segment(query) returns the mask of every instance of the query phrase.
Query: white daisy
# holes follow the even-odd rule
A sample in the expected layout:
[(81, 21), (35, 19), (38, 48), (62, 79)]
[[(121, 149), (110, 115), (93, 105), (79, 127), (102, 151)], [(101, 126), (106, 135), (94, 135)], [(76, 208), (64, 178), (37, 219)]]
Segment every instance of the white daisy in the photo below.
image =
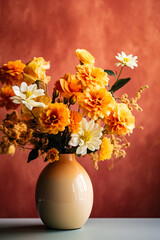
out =
[(79, 132), (77, 133), (72, 133), (71, 135), (71, 139), (68, 144), (75, 147), (78, 146), (76, 150), (76, 154), (80, 155), (84, 155), (87, 154), (87, 149), (91, 150), (89, 151), (94, 151), (99, 149), (101, 144), (101, 142), (100, 137), (102, 136), (102, 132), (103, 128), (101, 127), (96, 123), (92, 120), (88, 122), (85, 117), (84, 119), (83, 117), (81, 124), (81, 128)]
[(44, 94), (44, 90), (42, 89), (37, 89), (37, 85), (35, 84), (29, 85), (29, 86), (24, 82), (22, 82), (20, 87), (16, 86), (14, 86), (12, 87), (14, 92), (16, 96), (11, 97), (11, 98), (13, 101), (13, 103), (20, 104), (22, 103), (23, 104), (30, 110), (32, 110), (33, 107), (45, 107), (45, 104), (43, 103), (34, 101), (33, 99), (39, 96), (45, 95)]
[(127, 66), (133, 69), (138, 66), (137, 63), (138, 62), (137, 59), (139, 57), (135, 56), (133, 58), (132, 54), (128, 55), (126, 55), (122, 50), (121, 55), (119, 52), (117, 57), (116, 55), (116, 58), (121, 62), (117, 63), (116, 62), (116, 66), (121, 66), (119, 65), (123, 66)]

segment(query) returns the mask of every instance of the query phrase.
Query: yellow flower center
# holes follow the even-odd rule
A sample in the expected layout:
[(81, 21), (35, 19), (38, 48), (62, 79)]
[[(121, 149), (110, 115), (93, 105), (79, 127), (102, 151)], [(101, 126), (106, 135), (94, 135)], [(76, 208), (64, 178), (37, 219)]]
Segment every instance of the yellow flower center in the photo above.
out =
[(127, 58), (122, 59), (124, 60), (124, 63), (130, 62), (128, 61), (131, 59)]
[(26, 96), (26, 98), (29, 98), (32, 94), (32, 92), (30, 91), (25, 91), (24, 93)]
[(80, 137), (82, 138), (81, 139), (85, 142), (86, 142), (90, 141), (91, 137), (91, 133), (88, 131), (84, 131), (84, 135)]

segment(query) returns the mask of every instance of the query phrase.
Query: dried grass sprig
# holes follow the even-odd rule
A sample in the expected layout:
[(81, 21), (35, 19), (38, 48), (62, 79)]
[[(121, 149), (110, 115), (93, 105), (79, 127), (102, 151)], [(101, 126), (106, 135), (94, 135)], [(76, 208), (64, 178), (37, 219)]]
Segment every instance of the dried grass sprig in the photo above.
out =
[(141, 87), (136, 93), (134, 98), (131, 98), (129, 99), (127, 94), (123, 94), (121, 98), (120, 99), (121, 102), (126, 104), (131, 111), (133, 111), (133, 108), (139, 111), (143, 111), (143, 109), (138, 105), (137, 101), (141, 98), (141, 93), (146, 89), (150, 87), (147, 85), (145, 85)]

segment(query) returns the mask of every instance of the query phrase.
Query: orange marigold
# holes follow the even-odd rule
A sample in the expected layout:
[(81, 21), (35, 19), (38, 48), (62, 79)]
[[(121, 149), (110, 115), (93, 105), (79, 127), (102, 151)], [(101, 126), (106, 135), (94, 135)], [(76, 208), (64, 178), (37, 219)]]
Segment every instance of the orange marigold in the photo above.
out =
[(77, 71), (76, 74), (77, 79), (79, 79), (84, 87), (92, 86), (94, 87), (98, 85), (98, 86), (103, 87), (108, 85), (109, 78), (108, 78), (107, 74), (103, 69), (95, 67), (88, 65), (78, 65), (76, 68)]
[(106, 128), (107, 129), (109, 133), (114, 134), (121, 135), (125, 135), (132, 132), (135, 127), (135, 119), (131, 112), (127, 106), (126, 104), (122, 103), (117, 103), (109, 114), (105, 116), (104, 120), (107, 125)]
[(15, 60), (17, 61), (10, 61), (6, 64), (3, 65), (0, 69), (0, 80), (2, 83), (6, 83), (7, 85), (20, 84), (22, 82), (23, 78), (23, 70), (25, 66), (20, 60)]
[(80, 123), (82, 119), (82, 115), (79, 113), (75, 111), (71, 111), (70, 114), (70, 119), (69, 132), (74, 133), (78, 133), (80, 129)]
[(63, 97), (69, 98), (73, 95), (77, 96), (78, 95), (82, 92), (82, 87), (81, 82), (77, 79), (76, 79), (75, 75), (67, 73), (67, 74), (64, 75), (64, 77), (57, 81), (56, 80), (55, 88), (61, 93)]
[(42, 128), (42, 131), (48, 133), (52, 134), (56, 134), (60, 131), (64, 131), (66, 126), (68, 126), (70, 123), (70, 113), (68, 108), (65, 104), (61, 103), (50, 103), (43, 111), (40, 115), (39, 119), (39, 123)]
[(83, 96), (79, 99), (78, 98), (78, 102), (80, 106), (83, 110), (84, 115), (85, 115), (95, 120), (96, 120), (99, 118), (104, 118), (104, 116), (106, 113), (106, 112), (110, 111), (111, 105), (115, 104), (115, 101), (110, 92), (109, 92), (104, 88), (98, 89), (93, 89), (87, 88), (84, 92)]
[(101, 161), (101, 160), (103, 161), (107, 159), (110, 159), (113, 151), (113, 144), (111, 144), (111, 142), (109, 138), (105, 137), (102, 139), (102, 142), (99, 154), (99, 159), (97, 160)]
[(59, 151), (57, 149), (53, 148), (49, 150), (48, 151), (46, 156), (47, 160), (49, 160), (51, 162), (58, 161), (59, 159)]
[(9, 98), (15, 96), (14, 92), (11, 85), (5, 85), (1, 88), (0, 95), (0, 107), (5, 107), (7, 111), (8, 110), (13, 109), (17, 109), (19, 105), (12, 102), (13, 101)]

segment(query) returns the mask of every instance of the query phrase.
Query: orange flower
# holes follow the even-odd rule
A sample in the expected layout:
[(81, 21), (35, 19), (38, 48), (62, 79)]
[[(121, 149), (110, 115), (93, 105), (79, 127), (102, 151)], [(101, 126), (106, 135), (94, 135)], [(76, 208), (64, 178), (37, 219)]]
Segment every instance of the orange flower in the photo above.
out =
[(39, 121), (41, 128), (42, 126), (42, 131), (48, 133), (52, 134), (56, 134), (60, 131), (64, 131), (66, 126), (68, 126), (70, 123), (70, 113), (68, 108), (65, 104), (61, 103), (50, 103), (48, 107), (44, 109), (44, 111), (40, 114)]
[(119, 104), (115, 104), (115, 105), (111, 112), (107, 115), (106, 115), (104, 120), (107, 125), (106, 130), (107, 128), (108, 132), (112, 134), (123, 135), (130, 133), (132, 133), (132, 132), (135, 127), (135, 123), (134, 125), (135, 119), (131, 112), (127, 106), (128, 105), (121, 103), (117, 103)]
[(95, 63), (95, 59), (89, 52), (84, 49), (77, 49), (76, 51), (76, 55), (80, 61), (81, 63), (86, 64), (94, 64)]
[(79, 79), (84, 87), (97, 86), (103, 87), (108, 85), (109, 77), (108, 79), (107, 73), (105, 73), (103, 69), (95, 67), (88, 65), (78, 65), (76, 68), (77, 72), (76, 75), (77, 79)]
[(49, 150), (48, 150), (46, 158), (48, 159), (46, 160), (49, 160), (51, 162), (58, 161), (59, 159), (59, 151), (57, 149), (53, 148)]
[(0, 69), (0, 80), (2, 83), (6, 83), (7, 85), (20, 84), (22, 82), (23, 78), (23, 70), (25, 66), (20, 60), (15, 60), (17, 61), (10, 61), (6, 64), (3, 65)]
[(82, 115), (79, 113), (75, 111), (71, 111), (70, 114), (70, 119), (69, 132), (74, 133), (78, 133), (80, 129), (80, 123), (82, 119)]
[(80, 81), (75, 78), (75, 75), (67, 73), (67, 74), (64, 75), (64, 77), (57, 81), (56, 80), (55, 88), (61, 93), (63, 97), (69, 98), (73, 95), (77, 96), (78, 95), (82, 92), (82, 86)]
[(50, 81), (51, 77), (50, 76), (46, 76), (46, 70), (50, 68), (50, 62), (47, 62), (43, 59), (45, 58), (40, 57), (36, 58), (36, 56), (33, 60), (28, 63), (24, 69), (24, 80), (28, 83), (30, 84), (35, 82), (36, 80), (40, 80), (46, 84)]
[(14, 92), (11, 86), (9, 85), (5, 85), (1, 88), (0, 97), (1, 97), (0, 102), (0, 107), (4, 107), (7, 109), (5, 110), (13, 109), (17, 109), (17, 108), (19, 105), (12, 102), (13, 101), (9, 98), (15, 96)]
[(109, 138), (105, 137), (102, 139), (102, 142), (99, 154), (99, 159), (97, 160), (101, 161), (101, 160), (103, 161), (107, 159), (110, 159), (113, 151), (113, 144), (111, 144), (111, 142)]
[(83, 110), (84, 115), (86, 115), (94, 120), (96, 120), (99, 118), (104, 118), (104, 116), (106, 113), (106, 112), (110, 111), (111, 105), (115, 104), (115, 101), (112, 96), (110, 92), (109, 92), (104, 88), (98, 89), (93, 89), (87, 88), (84, 92), (83, 96), (79, 99), (78, 100), (80, 106)]
[[(48, 94), (46, 94), (35, 98), (34, 100), (37, 102), (41, 102), (45, 104), (47, 106), (51, 103), (51, 99)], [(29, 109), (24, 105), (23, 106), (21, 111), (21, 115), (22, 115), (24, 119), (32, 119), (34, 118)], [(33, 107), (32, 111), (35, 117), (38, 118), (40, 114), (45, 109), (42, 107)]]

